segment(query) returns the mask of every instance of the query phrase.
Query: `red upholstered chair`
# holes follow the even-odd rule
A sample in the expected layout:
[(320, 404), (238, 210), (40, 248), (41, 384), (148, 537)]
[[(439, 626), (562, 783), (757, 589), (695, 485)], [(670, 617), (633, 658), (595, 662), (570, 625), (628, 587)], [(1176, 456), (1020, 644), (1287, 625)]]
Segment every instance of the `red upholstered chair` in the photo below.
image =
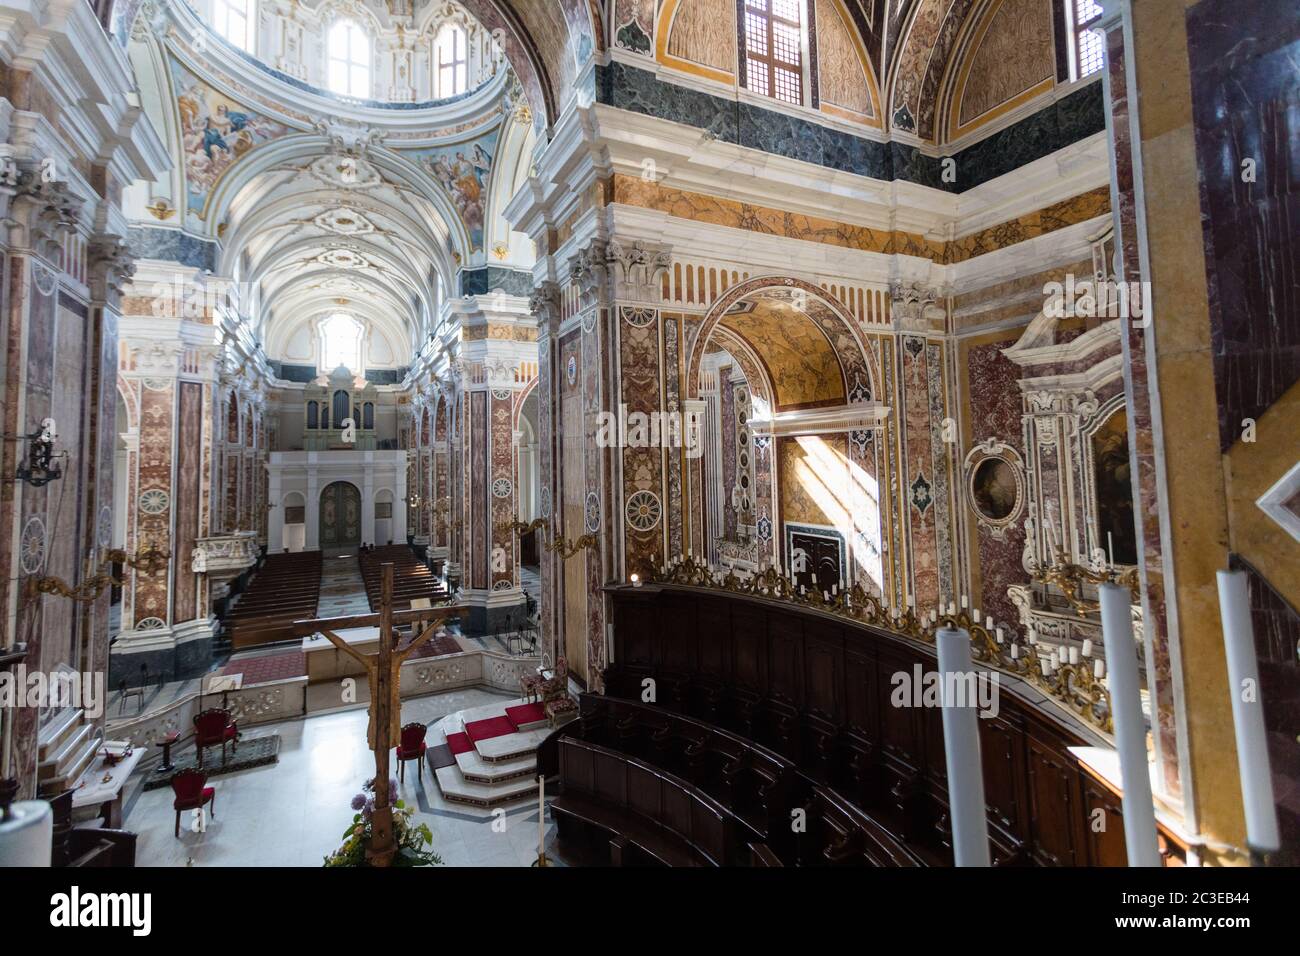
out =
[(232, 752), (237, 752), (237, 742), (238, 734), (236, 722), (231, 719), (230, 712), (223, 709), (215, 708), (204, 711), (193, 718), (198, 767), (203, 768), (204, 748), (219, 744), (222, 748), (222, 764), (226, 764), (226, 742), (232, 743)]
[(405, 762), (412, 760), (419, 761), (417, 765), (417, 774), (422, 777), (423, 761), (427, 748), (425, 741), (427, 726), (418, 722), (412, 722), (402, 727), (396, 756), (399, 763), (399, 777), (404, 783), (404, 770)]
[(196, 769), (185, 769), (175, 773), (170, 782), (175, 794), (174, 807), (176, 812), (175, 835), (179, 839), (181, 813), (186, 810), (197, 810), (210, 803), (212, 815), (215, 819), (215, 788), (205, 786), (207, 777), (205, 773)]

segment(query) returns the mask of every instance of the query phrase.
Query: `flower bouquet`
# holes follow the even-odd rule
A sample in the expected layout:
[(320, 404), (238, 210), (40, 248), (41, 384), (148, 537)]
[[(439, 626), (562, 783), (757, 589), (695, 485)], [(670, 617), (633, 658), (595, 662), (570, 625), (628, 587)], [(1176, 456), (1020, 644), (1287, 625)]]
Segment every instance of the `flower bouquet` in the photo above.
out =
[[(356, 812), (350, 825), (343, 835), (342, 845), (333, 853), (324, 858), (324, 867), (359, 867), (367, 865), (366, 850), (371, 834), (371, 824), (374, 807), (374, 783), (372, 779), (364, 785), (363, 792), (354, 796), (351, 805)], [(432, 833), (427, 824), (421, 823), (417, 825), (412, 822), (412, 812), (401, 799), (393, 803), (392, 821), (394, 837), (398, 850), (392, 861), (392, 866), (418, 866), (441, 865), (441, 857), (425, 847), (432, 842)], [(389, 793), (396, 793), (398, 787), (396, 779), (390, 779)]]

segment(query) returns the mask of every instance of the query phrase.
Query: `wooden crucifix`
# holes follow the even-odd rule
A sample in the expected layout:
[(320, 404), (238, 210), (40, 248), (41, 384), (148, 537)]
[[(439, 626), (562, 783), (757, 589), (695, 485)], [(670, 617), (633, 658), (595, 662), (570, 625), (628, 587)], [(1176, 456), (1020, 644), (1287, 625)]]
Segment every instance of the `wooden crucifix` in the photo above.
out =
[[(465, 608), (459, 605), (393, 612), (393, 564), (387, 561), (381, 565), (381, 600), (379, 612), (370, 614), (294, 621), (294, 633), (302, 637), (318, 633), (365, 667), (371, 696), (367, 740), (375, 755), (374, 806), (371, 818), (371, 838), (366, 850), (367, 861), (373, 866), (389, 866), (397, 850), (392, 821), (392, 806), (389, 788), (389, 752), (400, 738), (400, 667), (404, 660), (436, 633), (443, 619), (460, 614)], [(378, 625), (378, 653), (366, 654), (353, 647), (336, 632), (344, 629)], [(404, 647), (398, 648), (401, 637), (395, 626), (411, 623), (414, 631), (427, 622), (426, 626)]]

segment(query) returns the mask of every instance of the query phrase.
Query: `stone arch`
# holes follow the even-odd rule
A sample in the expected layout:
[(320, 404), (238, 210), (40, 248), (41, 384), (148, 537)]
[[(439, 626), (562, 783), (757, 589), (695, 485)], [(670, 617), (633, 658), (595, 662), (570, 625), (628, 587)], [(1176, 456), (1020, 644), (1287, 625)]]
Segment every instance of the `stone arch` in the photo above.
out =
[(789, 276), (769, 275), (753, 277), (735, 284), (720, 295), (707, 312), (690, 345), (686, 387), (688, 397), (698, 397), (700, 365), (711, 334), (731, 308), (745, 299), (773, 291), (787, 300), (802, 301), (803, 307), (798, 309), (825, 336), (839, 363), (843, 377), (844, 402), (867, 401), (879, 393), (878, 378), (874, 373), (869, 350), (863, 341), (852, 313), (834, 296), (809, 281)]

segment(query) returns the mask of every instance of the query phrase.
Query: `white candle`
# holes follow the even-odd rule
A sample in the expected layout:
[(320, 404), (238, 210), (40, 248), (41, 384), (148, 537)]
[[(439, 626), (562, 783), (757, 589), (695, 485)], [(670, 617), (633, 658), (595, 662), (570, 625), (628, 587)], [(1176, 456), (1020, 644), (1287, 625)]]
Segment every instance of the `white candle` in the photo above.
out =
[(1035, 626), (1031, 625), (1028, 629), (1028, 643), (1032, 645), (1037, 644), (1037, 632)]
[(963, 594), (961, 596), (961, 605), (962, 609), (966, 609), (968, 601), (967, 595)]
[(1099, 658), (1094, 661), (1094, 677), (1099, 680), (1103, 678), (1105, 674), (1104, 660)]
[(1125, 842), (1130, 866), (1156, 867), (1160, 865), (1146, 746), (1146, 725), (1141, 706), (1137, 661), (1135, 654), (1129, 589), (1107, 583), (1100, 586), (1101, 612), (1106, 659), (1110, 662), (1109, 686), (1116, 744), (1120, 761)]
[(1082, 647), (1082, 656), (1088, 658), (1092, 656), (1093, 652), (1093, 643), (1090, 638), (1086, 638), (1083, 642)]
[(539, 841), (538, 848), (539, 860), (544, 856), (545, 834), (544, 835), (545, 805), (544, 801), (545, 795), (545, 779), (543, 775), (539, 775), (538, 779), (539, 783), (539, 794), (538, 811), (539, 815), (538, 834)]
[(1113, 534), (1109, 531), (1107, 532), (1108, 552), (1108, 564), (1113, 567), (1114, 566), (1113, 545)]
[(1011, 656), (1012, 660), (1018, 660), (1020, 655), (1020, 649), (1018, 644), (1013, 643), (1011, 646)]
[(997, 644), (1002, 644), (1004, 641), (1004, 637), (1003, 630), (1000, 626), (995, 629), (995, 636)]
[(985, 625), (987, 629), (992, 629), (994, 626), (994, 620), (991, 615), (987, 615)]
[(1078, 648), (1071, 646), (1068, 652), (1070, 664), (1078, 664), (1080, 657)]
[(1280, 848), (1280, 838), (1273, 793), (1265, 727), (1260, 699), (1258, 667), (1248, 596), (1248, 582), (1243, 571), (1218, 571), (1217, 577), (1239, 768), (1247, 831), (1247, 843), (1252, 849), (1267, 853)]
[(945, 763), (949, 796), (949, 812), (952, 825), (954, 862), (959, 867), (990, 867), (984, 786), (975, 700), (954, 699), (955, 688), (971, 686), (966, 678), (973, 671), (970, 636), (966, 630), (944, 628), (937, 633), (936, 640), (940, 678)]

